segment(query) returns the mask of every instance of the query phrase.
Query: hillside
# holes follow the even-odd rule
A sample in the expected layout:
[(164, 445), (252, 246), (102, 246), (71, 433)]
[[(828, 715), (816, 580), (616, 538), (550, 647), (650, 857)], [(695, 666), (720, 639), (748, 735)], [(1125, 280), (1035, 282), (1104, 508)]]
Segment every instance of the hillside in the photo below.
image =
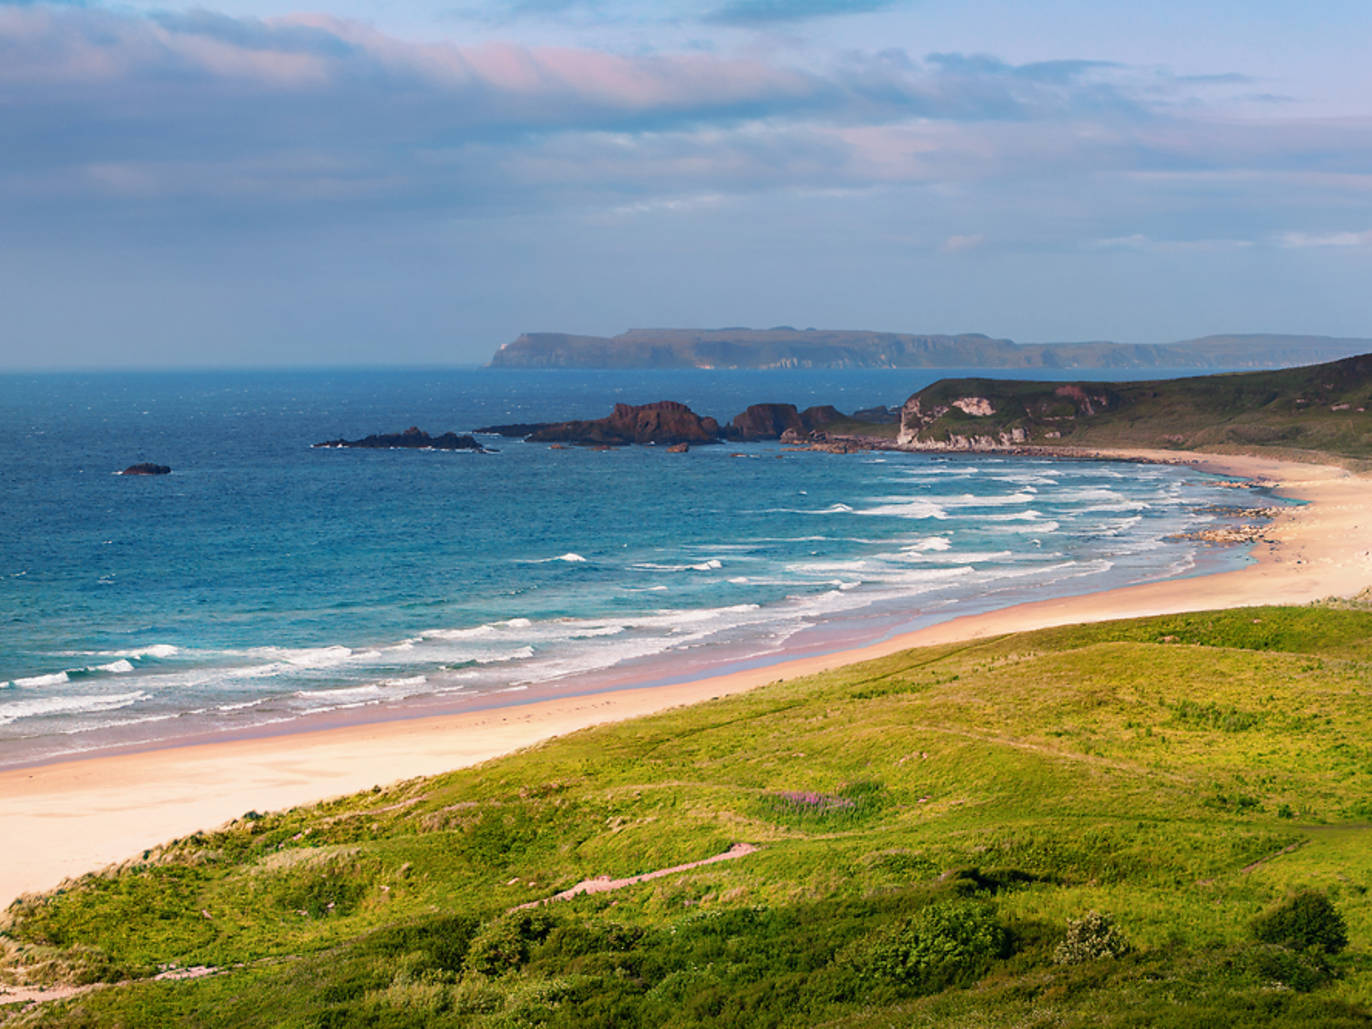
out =
[(913, 395), (904, 405), (898, 444), (910, 449), (980, 449), (1028, 444), (1254, 450), (1307, 451), (1357, 460), (1372, 456), (1372, 354), (1329, 363), (1284, 370), (1195, 377), (1161, 381), (1114, 383), (1086, 382), (1071, 383), (981, 379), (944, 379)]
[[(255, 812), (9, 909), (3, 931), (0, 982), (124, 982), (36, 1006), (0, 1008), (0, 1023), (16, 1026), (847, 1026), (1368, 1026), (1372, 986), (1372, 847), (1368, 847), (1372, 611), (1319, 608), (1254, 608), (1059, 629), (919, 650), (639, 720), (584, 731), (481, 766), (273, 815)], [(521, 909), (598, 876), (627, 879), (660, 870), (663, 875)]]
[(551, 332), (525, 334), (499, 348), (489, 364), (495, 368), (703, 368), (742, 369), (834, 367), (895, 368), (1261, 368), (1280, 367), (1334, 359), (1372, 350), (1372, 340), (1290, 335), (1231, 335), (1160, 344), (1126, 344), (1109, 342), (1020, 344), (979, 334), (937, 335), (780, 327), (769, 329), (633, 329), (612, 338)]

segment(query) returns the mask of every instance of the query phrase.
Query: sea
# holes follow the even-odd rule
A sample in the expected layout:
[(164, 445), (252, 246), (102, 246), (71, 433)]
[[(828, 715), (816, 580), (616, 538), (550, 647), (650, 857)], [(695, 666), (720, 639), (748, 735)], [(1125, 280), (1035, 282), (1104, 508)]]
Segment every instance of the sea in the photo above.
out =
[[(446, 368), (12, 374), (0, 376), (0, 767), (26, 765), (112, 750), (521, 703), (540, 698), (665, 683), (851, 647), (962, 614), (1028, 601), (1237, 568), (1252, 560), (1246, 547), (1214, 547), (1174, 537), (1233, 519), (1229, 508), (1283, 503), (1187, 467), (987, 455), (804, 452), (771, 443), (727, 444), (672, 455), (663, 448), (561, 449), (486, 436), (495, 453), (313, 449), (312, 442), (420, 427), (435, 434), (499, 423), (601, 417), (617, 402), (680, 401), (723, 422), (756, 401), (835, 405), (845, 411), (900, 402), (944, 375), (1010, 375), (988, 370), (544, 371)], [(168, 477), (119, 477), (118, 470), (141, 460), (171, 465)]]

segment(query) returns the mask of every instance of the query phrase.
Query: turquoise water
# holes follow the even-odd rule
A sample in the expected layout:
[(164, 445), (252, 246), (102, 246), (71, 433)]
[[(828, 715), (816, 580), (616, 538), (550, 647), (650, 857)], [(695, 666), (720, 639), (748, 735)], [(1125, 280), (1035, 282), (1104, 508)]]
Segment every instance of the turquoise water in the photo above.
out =
[[(774, 444), (724, 445), (673, 456), (653, 447), (600, 452), (491, 440), (499, 454), (310, 450), (312, 441), (420, 426), (434, 433), (495, 422), (601, 416), (617, 401), (681, 400), (724, 421), (752, 402), (832, 403), (846, 410), (901, 400), (942, 373), (900, 371), (744, 373), (557, 373), (453, 370), (0, 376), (0, 465), (5, 501), (0, 520), (0, 765), (207, 733), (271, 731), (305, 718), (370, 718), (672, 678), (866, 640), (968, 610), (1234, 566), (1248, 559), (1240, 549), (1210, 550), (1164, 538), (1219, 516), (1200, 508), (1253, 501), (1192, 470), (1102, 462), (893, 454), (836, 455), (788, 452)], [(173, 466), (170, 477), (117, 477), (117, 469), (145, 459)]]

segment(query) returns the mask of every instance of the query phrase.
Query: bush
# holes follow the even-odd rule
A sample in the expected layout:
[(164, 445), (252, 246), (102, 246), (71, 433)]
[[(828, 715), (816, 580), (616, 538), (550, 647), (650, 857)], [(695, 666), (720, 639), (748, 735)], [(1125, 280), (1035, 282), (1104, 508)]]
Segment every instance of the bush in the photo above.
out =
[(549, 936), (556, 924), (552, 917), (540, 910), (504, 917), (484, 927), (472, 942), (466, 957), (466, 966), (486, 976), (496, 977), (521, 967), (529, 961), (531, 944), (540, 943)]
[(1108, 916), (1093, 910), (1079, 919), (1069, 920), (1065, 937), (1054, 950), (1053, 959), (1055, 963), (1065, 965), (1079, 964), (1103, 958), (1118, 958), (1128, 953), (1132, 948), (1123, 934)]
[(859, 962), (865, 975), (883, 981), (913, 987), (920, 993), (932, 993), (951, 985), (963, 985), (979, 979), (993, 959), (1008, 956), (1010, 936), (995, 917), (994, 909), (986, 905), (959, 903), (945, 903), (928, 906), (915, 916), (882, 933), (873, 941), (863, 947)]
[(1261, 942), (1283, 946), (1296, 950), (1316, 949), (1330, 954), (1340, 952), (1348, 943), (1345, 921), (1325, 895), (1315, 891), (1303, 891), (1272, 910), (1256, 918), (1252, 924), (1253, 935)]
[(1249, 956), (1247, 964), (1250, 974), (1264, 985), (1278, 984), (1300, 992), (1309, 992), (1329, 982), (1334, 976), (1323, 954), (1318, 951), (1296, 952), (1281, 946), (1266, 945), (1255, 948)]

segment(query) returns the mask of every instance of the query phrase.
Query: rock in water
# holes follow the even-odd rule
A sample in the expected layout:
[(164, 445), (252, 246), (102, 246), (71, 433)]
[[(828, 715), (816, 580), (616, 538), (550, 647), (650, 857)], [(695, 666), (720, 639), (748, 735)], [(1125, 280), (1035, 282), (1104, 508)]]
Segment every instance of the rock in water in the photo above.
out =
[(724, 432), (728, 438), (747, 441), (780, 439), (788, 432), (800, 435), (818, 430), (831, 423), (844, 417), (838, 410), (829, 405), (811, 407), (800, 413), (793, 404), (766, 403), (752, 405), (734, 418)]
[(685, 405), (670, 400), (643, 405), (616, 404), (611, 415), (601, 419), (550, 424), (530, 435), (528, 442), (556, 442), (598, 446), (619, 446), (631, 444), (646, 444), (713, 443), (718, 441), (719, 427), (715, 419), (696, 415)]
[(728, 429), (729, 438), (747, 441), (779, 439), (786, 430), (803, 431), (805, 427), (794, 404), (765, 403), (752, 405), (743, 412), (733, 418)]
[(384, 449), (399, 448), (445, 450), (467, 450), (486, 452), (485, 448), (470, 435), (459, 435), (451, 431), (438, 436), (431, 436), (417, 427), (412, 426), (401, 433), (389, 434), (376, 434), (352, 441), (339, 439), (313, 444), (315, 448), (361, 448)]
[(689, 451), (690, 447), (688, 443), (683, 442), (667, 447), (667, 453), (685, 453)]
[(163, 475), (170, 474), (172, 470), (169, 466), (152, 463), (138, 463), (128, 467), (118, 474), (123, 475), (144, 476)]

